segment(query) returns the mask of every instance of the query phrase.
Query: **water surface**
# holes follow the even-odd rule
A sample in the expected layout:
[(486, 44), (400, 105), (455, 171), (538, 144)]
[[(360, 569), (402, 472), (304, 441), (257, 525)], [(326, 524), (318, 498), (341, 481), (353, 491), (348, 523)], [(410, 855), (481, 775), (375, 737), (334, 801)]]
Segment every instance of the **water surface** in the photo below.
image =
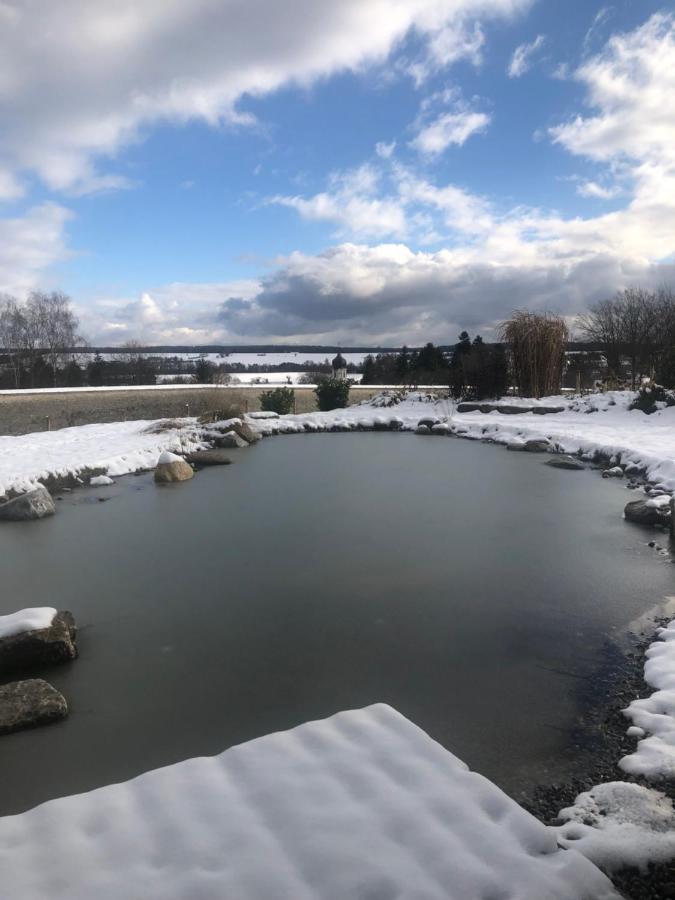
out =
[(73, 610), (80, 627), (80, 660), (42, 672), (68, 699), (72, 715), (57, 725), (0, 738), (0, 813), (17, 812), (50, 798), (116, 782), (190, 756), (214, 754), (234, 744), (311, 719), (379, 701), (390, 703), (472, 766), (514, 794), (538, 781), (560, 780), (576, 764), (569, 732), (578, 711), (578, 687), (595, 677), (605, 644), (671, 590), (673, 567), (644, 545), (651, 535), (622, 521), (621, 508), (630, 495), (620, 483), (603, 481), (596, 472), (565, 472), (545, 466), (541, 457), (459, 439), (361, 433), (278, 437), (234, 454), (236, 465), (199, 472), (191, 482), (157, 489), (149, 475), (120, 479), (115, 486), (65, 494), (55, 518), (39, 523), (1, 524), (2, 614), (25, 606), (48, 605)]

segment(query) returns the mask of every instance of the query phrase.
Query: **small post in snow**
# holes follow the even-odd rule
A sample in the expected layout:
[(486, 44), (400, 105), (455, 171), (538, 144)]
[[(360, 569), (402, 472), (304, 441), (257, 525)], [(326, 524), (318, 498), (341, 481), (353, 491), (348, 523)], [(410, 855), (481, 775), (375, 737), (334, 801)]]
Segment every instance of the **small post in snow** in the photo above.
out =
[(189, 417), (190, 415), (190, 408), (189, 403), (185, 403), (186, 417)]
[(51, 430), (50, 425), (50, 418), (49, 416), (45, 416), (46, 423), (46, 427), (47, 431), (50, 431)]

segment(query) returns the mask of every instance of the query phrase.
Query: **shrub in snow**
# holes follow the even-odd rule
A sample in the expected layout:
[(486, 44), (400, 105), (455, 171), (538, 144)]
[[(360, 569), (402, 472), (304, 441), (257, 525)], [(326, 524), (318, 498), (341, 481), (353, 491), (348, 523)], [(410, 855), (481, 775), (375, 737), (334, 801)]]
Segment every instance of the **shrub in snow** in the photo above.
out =
[(264, 391), (260, 394), (261, 411), (272, 412), (282, 415), (288, 414), (293, 411), (294, 399), (294, 392), (291, 388), (285, 387), (279, 387), (272, 390)]
[(349, 395), (352, 382), (348, 380), (328, 377), (326, 378), (321, 378), (314, 392), (317, 398), (317, 404), (320, 411), (328, 411), (339, 408), (343, 408), (348, 405)]
[(644, 385), (638, 392), (633, 402), (629, 408), (633, 410), (639, 410), (647, 414), (651, 414), (662, 408), (675, 405), (675, 393), (658, 384)]

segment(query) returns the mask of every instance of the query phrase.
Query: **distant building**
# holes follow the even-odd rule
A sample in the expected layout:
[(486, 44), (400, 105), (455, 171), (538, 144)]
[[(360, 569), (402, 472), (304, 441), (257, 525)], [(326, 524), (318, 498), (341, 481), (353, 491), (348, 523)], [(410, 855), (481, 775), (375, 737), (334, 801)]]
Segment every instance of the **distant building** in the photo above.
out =
[(336, 379), (345, 380), (347, 379), (347, 362), (339, 351), (337, 355), (332, 361), (332, 377)]

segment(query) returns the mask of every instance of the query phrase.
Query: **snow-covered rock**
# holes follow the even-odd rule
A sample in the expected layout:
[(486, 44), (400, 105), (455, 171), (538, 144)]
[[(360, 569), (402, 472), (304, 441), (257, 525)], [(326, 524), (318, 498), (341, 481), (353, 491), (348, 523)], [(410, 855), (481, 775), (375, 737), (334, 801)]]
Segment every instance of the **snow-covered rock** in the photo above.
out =
[(381, 705), (341, 714), (234, 747), (216, 757), (190, 760), (85, 794), (51, 801), (22, 814), (0, 819), (0, 866), (4, 894), (18, 900), (90, 900), (97, 897), (118, 900), (142, 896), (144, 900), (189, 900), (219, 898), (246, 900), (342, 900), (349, 898), (424, 898), (428, 900), (619, 900), (610, 882), (594, 865), (576, 851), (558, 849), (555, 831), (545, 826), (388, 706)]
[(671, 800), (662, 793), (633, 783), (621, 782), (609, 782), (597, 786), (577, 797), (573, 806), (562, 810), (558, 816), (568, 821), (558, 829), (559, 841), (563, 846), (576, 849), (606, 871), (613, 871), (628, 866), (644, 869), (648, 863), (666, 863), (675, 858), (675, 811)]
[(39, 485), (34, 489), (26, 492), (0, 505), (0, 519), (10, 521), (24, 521), (41, 519), (55, 514), (56, 510), (51, 496), (43, 485)]
[(0, 672), (6, 672), (70, 661), (77, 657), (76, 635), (77, 631), (72, 614), (67, 611), (58, 612), (51, 607), (25, 609), (6, 616), (0, 616)]
[(168, 451), (164, 451), (160, 454), (154, 474), (154, 480), (158, 483), (172, 483), (179, 482), (191, 479), (194, 474), (193, 470), (189, 464), (179, 456)]
[(57, 613), (57, 609), (50, 607), (34, 607), (22, 609), (13, 613), (0, 616), (0, 639), (11, 637), (26, 632), (49, 628)]
[(222, 466), (231, 464), (231, 460), (224, 449), (206, 449), (208, 450), (197, 451), (188, 455), (187, 460), (190, 463), (198, 467)]
[(226, 449), (234, 449), (247, 447), (249, 442), (233, 430), (231, 430), (215, 438), (214, 443), (217, 448)]
[(114, 480), (106, 475), (99, 475), (91, 477), (89, 484), (92, 486), (108, 486), (114, 484)]
[(663, 507), (655, 505), (650, 505), (650, 500), (635, 500), (627, 503), (624, 508), (624, 515), (627, 520), (642, 525), (667, 525), (669, 521), (669, 506)]

